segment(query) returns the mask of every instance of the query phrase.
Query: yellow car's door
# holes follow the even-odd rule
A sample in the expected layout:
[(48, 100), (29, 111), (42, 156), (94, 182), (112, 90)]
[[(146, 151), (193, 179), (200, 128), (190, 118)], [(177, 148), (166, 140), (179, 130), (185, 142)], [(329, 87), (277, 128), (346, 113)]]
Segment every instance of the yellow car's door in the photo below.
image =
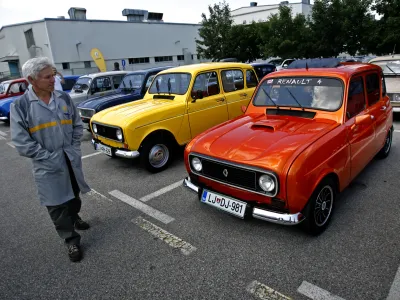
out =
[[(254, 72), (251, 70), (247, 71), (239, 68), (230, 68), (226, 69), (220, 71), (222, 85), (224, 93), (227, 103), (228, 115), (229, 119), (232, 119), (243, 114), (241, 107), (243, 106), (247, 106), (254, 92), (257, 82), (256, 77), (250, 77), (251, 73), (249, 74), (243, 72)], [(245, 83), (245, 75), (249, 76), (249, 79), (247, 81), (247, 85), (251, 85), (248, 87)]]
[(228, 114), (225, 96), (224, 95), (221, 90), (221, 86), (216, 71), (207, 71), (209, 72), (198, 73), (195, 79), (194, 84), (188, 99), (188, 111), (191, 134), (192, 138), (206, 130), (216, 125), (228, 120)]

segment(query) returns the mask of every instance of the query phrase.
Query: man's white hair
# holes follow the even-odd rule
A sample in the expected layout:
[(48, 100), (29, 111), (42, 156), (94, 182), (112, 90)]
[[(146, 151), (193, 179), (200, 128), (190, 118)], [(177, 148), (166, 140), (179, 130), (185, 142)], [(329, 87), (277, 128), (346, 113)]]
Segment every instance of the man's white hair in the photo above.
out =
[(36, 79), (37, 75), (44, 69), (49, 67), (53, 68), (55, 67), (49, 58), (45, 57), (36, 57), (38, 58), (33, 58), (24, 63), (23, 67), (22, 65), (22, 69), (23, 77), (26, 78), (29, 82), (28, 77), (33, 77), (31, 78)]

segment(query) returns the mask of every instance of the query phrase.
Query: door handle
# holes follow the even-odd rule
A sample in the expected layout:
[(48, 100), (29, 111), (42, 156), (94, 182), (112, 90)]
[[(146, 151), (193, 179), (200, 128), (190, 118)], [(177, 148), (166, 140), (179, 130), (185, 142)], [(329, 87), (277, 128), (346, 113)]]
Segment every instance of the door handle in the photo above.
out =
[(370, 116), (373, 121), (375, 119), (374, 115), (372, 115)]
[(387, 107), (386, 106), (382, 106), (381, 109), (381, 111), (386, 111)]
[(239, 95), (242, 96), (246, 97), (247, 95), (247, 93), (243, 93)]
[(224, 98), (220, 98), (220, 99), (215, 100), (218, 102), (224, 102), (225, 99)]

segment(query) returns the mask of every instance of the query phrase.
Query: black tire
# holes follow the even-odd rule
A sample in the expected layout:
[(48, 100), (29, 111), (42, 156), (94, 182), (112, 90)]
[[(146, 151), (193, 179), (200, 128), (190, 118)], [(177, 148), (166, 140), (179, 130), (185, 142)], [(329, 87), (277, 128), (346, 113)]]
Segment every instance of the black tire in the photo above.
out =
[(144, 166), (149, 172), (153, 173), (157, 173), (167, 169), (172, 159), (172, 143), (169, 139), (158, 136), (156, 137), (150, 138), (144, 141), (142, 148), (140, 152), (141, 161)]
[(390, 128), (389, 132), (388, 133), (386, 138), (385, 143), (382, 148), (378, 153), (376, 156), (379, 159), (383, 159), (387, 157), (388, 157), (389, 154), (391, 149), (392, 143), (393, 132), (393, 128)]
[(335, 203), (337, 197), (338, 191), (337, 186), (334, 180), (330, 177), (325, 177), (321, 182), (315, 190), (310, 198), (308, 203), (305, 208), (303, 213), (306, 218), (302, 223), (306, 232), (312, 235), (317, 235), (325, 231), (329, 224), (333, 214)]

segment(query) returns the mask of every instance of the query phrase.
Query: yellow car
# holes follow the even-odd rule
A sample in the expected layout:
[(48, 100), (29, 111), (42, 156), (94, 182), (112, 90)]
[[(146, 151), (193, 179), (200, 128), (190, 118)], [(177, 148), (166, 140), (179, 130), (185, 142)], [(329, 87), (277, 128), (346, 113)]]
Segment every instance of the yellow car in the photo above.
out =
[(91, 128), (93, 135), (92, 143), (95, 149), (113, 157), (135, 158), (139, 157), (146, 168), (151, 172), (158, 172), (167, 168), (171, 160), (174, 149), (179, 145), (183, 146), (197, 135), (214, 126), (242, 115), (244, 110), (242, 106), (247, 106), (258, 83), (257, 75), (251, 65), (240, 63), (203, 63), (172, 68), (158, 73), (143, 99), (107, 109), (95, 114), (91, 119)]

